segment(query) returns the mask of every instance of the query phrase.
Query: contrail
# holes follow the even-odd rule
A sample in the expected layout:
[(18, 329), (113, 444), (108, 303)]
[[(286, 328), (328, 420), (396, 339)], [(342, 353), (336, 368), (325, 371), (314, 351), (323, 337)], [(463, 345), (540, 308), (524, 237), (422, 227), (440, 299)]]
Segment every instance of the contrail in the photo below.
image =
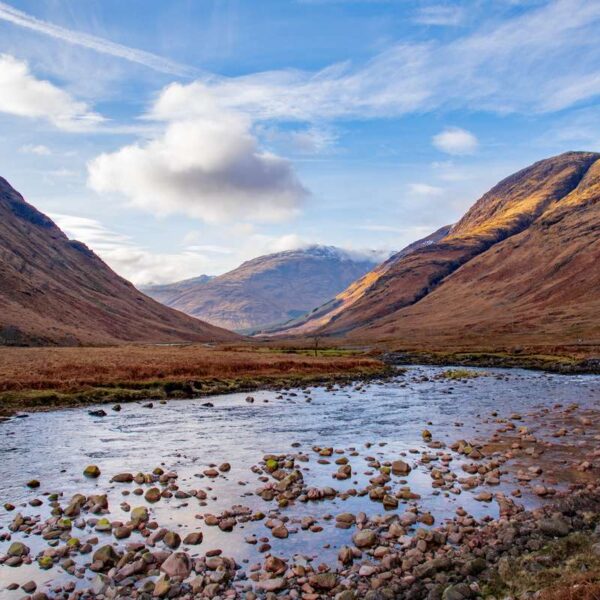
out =
[(181, 76), (193, 76), (196, 70), (191, 67), (182, 65), (151, 53), (122, 45), (93, 35), (67, 29), (39, 19), (0, 1), (0, 19), (28, 29), (36, 31), (69, 43), (85, 47), (101, 53), (118, 57), (142, 65), (160, 72)]

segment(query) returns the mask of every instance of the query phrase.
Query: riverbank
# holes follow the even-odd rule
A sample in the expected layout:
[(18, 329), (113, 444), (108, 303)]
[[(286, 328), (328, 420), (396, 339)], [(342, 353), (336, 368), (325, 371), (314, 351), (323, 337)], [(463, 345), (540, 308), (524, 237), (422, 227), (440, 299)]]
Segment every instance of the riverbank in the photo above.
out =
[(319, 385), (383, 377), (391, 372), (390, 367), (376, 358), (362, 354), (341, 355), (322, 353), (317, 356), (297, 355), (246, 346), (226, 346), (184, 345), (162, 346), (140, 345), (97, 348), (1, 348), (2, 360), (0, 364), (0, 416), (8, 416), (18, 411), (37, 411), (94, 404), (199, 397), (261, 389), (280, 389), (292, 386)]
[(420, 364), (433, 365), (446, 365), (470, 367), (507, 368), (523, 368), (563, 374), (600, 374), (600, 356), (581, 356), (570, 354), (538, 354), (491, 352), (459, 352), (447, 351), (443, 352), (425, 351), (386, 351), (381, 354), (381, 359), (389, 365), (416, 365)]

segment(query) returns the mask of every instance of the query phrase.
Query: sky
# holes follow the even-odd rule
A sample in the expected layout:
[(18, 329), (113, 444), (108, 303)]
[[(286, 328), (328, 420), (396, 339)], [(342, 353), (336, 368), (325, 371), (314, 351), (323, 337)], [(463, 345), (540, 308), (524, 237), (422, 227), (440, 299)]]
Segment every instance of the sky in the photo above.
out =
[(139, 285), (168, 282), (203, 274), (218, 275), (257, 255), (315, 244), (335, 245), (355, 252), (378, 251), (382, 256), (455, 221), (484, 193), (502, 178), (538, 160), (569, 150), (600, 150), (600, 2), (594, 0), (208, 0), (16, 0), (0, 3), (0, 172), (30, 203), (51, 216), (69, 236), (85, 242), (120, 274)]

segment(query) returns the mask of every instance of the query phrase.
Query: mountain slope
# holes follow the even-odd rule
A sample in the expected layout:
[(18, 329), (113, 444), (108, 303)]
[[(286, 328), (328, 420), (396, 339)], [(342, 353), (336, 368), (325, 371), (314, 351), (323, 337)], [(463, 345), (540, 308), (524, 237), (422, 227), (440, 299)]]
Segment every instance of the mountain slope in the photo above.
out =
[(431, 346), (498, 343), (501, 338), (509, 342), (554, 340), (558, 343), (575, 343), (599, 336), (600, 292), (600, 162), (600, 154), (573, 152), (541, 161), (505, 179), (481, 198), (444, 238), (397, 261), (347, 309), (334, 316), (326, 323), (314, 323), (312, 331), (371, 340), (391, 339)]
[(170, 306), (219, 326), (237, 330), (256, 329), (295, 318), (331, 298), (350, 283), (371, 269), (378, 261), (364, 258), (355, 259), (343, 251), (332, 247), (314, 246), (308, 248), (277, 253), (260, 257), (246, 262), (232, 271), (207, 281), (200, 281), (196, 283), (180, 282), (167, 286), (143, 288), (146, 293)]
[(349, 285), (350, 286), (321, 306), (293, 321), (269, 330), (270, 335), (276, 335), (283, 331), (286, 335), (295, 334), (309, 333), (328, 323), (339, 314), (346, 310), (366, 294), (369, 289), (393, 267), (398, 261), (420, 248), (429, 246), (446, 236), (451, 229), (450, 225), (443, 227), (426, 237), (412, 243)]
[(233, 340), (239, 337), (234, 334), (201, 322), (164, 306), (145, 296), (111, 270), (104, 262), (82, 243), (68, 239), (52, 220), (29, 204), (4, 179), (0, 178), (0, 315), (0, 344), (109, 344), (126, 341), (164, 342)]
[(141, 286), (140, 289), (154, 299), (162, 304), (170, 306), (175, 302), (177, 298), (188, 291), (213, 279), (213, 277), (206, 275), (200, 275), (200, 276), (168, 284), (162, 284), (145, 286)]

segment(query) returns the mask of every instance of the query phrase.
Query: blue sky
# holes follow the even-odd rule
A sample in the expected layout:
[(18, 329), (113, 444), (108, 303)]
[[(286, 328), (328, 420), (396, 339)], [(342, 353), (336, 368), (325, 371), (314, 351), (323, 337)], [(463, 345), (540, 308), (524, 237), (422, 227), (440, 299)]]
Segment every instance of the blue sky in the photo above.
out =
[(475, 0), (460, 2), (390, 0), (93, 0), (0, 2), (0, 171), (30, 202), (51, 215), (68, 234), (87, 243), (118, 272), (138, 284), (170, 281), (203, 273), (219, 274), (256, 255), (312, 243), (331, 244), (357, 251), (398, 249), (445, 224), (456, 221), (475, 200), (501, 178), (537, 160), (568, 150), (600, 150), (600, 3), (596, 0)]

